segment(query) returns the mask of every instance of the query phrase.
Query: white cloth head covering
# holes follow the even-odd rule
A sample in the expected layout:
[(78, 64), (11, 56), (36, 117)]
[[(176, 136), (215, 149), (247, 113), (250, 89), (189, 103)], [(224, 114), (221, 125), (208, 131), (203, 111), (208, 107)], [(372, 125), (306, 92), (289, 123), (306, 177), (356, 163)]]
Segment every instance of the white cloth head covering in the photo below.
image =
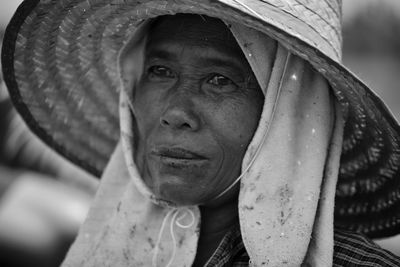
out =
[[(266, 36), (240, 25), (229, 24), (230, 29), (241, 47), (265, 95), (265, 101), (259, 124), (242, 162), (241, 187), (239, 197), (239, 218), (242, 237), (251, 262), (251, 266), (299, 266), (304, 263), (313, 266), (331, 266), (333, 257), (333, 210), (343, 131), (343, 123), (339, 109), (334, 103), (327, 82), (304, 61), (292, 55), (284, 48)], [(127, 92), (121, 89), (121, 139), (103, 175), (100, 187), (86, 221), (62, 266), (192, 266), (196, 253), (201, 215), (197, 206), (179, 207), (156, 198), (143, 182), (133, 160), (132, 105)], [(144, 37), (138, 33), (130, 44), (135, 47), (133, 55), (140, 58)], [(139, 32), (145, 33), (147, 27), (144, 23)], [(125, 80), (125, 88), (131, 88), (129, 80)], [(123, 66), (122, 73), (129, 67)]]

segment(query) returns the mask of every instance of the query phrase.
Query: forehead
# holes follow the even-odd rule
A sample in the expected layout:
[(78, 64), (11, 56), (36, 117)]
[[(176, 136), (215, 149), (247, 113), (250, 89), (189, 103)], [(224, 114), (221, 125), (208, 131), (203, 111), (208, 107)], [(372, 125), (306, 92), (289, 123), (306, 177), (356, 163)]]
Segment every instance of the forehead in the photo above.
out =
[(163, 16), (158, 18), (152, 25), (149, 32), (147, 47), (151, 49), (160, 50), (170, 50), (170, 48), (178, 46), (204, 48), (204, 50), (211, 49), (216, 51), (229, 57), (236, 58), (245, 59), (243, 53), (240, 48), (230, 30), (221, 20), (205, 16), (190, 14), (180, 14), (172, 16)]

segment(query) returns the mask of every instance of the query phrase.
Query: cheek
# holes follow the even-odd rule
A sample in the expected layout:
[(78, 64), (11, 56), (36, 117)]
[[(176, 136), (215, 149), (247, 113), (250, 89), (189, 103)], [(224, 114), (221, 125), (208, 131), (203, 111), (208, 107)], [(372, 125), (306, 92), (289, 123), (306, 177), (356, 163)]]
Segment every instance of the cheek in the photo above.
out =
[(229, 102), (220, 106), (220, 108), (214, 111), (212, 118), (215, 122), (214, 124), (216, 128), (217, 138), (224, 147), (237, 152), (244, 152), (251, 140), (258, 125), (258, 124), (262, 110), (262, 100), (254, 99), (253, 101), (246, 100), (246, 101), (241, 100)]
[(161, 96), (159, 91), (150, 89), (146, 86), (139, 84), (136, 88), (133, 99), (133, 105), (135, 110), (135, 114), (134, 114), (138, 128), (140, 136), (146, 136), (146, 133), (153, 127), (155, 123), (158, 123), (158, 119), (161, 111), (161, 104), (160, 100)]
[(257, 127), (262, 110), (262, 100), (257, 102), (245, 101), (242, 98), (236, 101), (232, 101), (229, 99), (225, 99), (217, 108), (210, 109), (208, 121), (213, 133), (214, 137), (222, 151), (222, 165), (218, 165), (218, 169), (216, 170), (218, 179), (213, 182), (213, 186), (218, 194), (227, 188), (240, 175), (242, 162), (244, 155)]
[(138, 85), (137, 88), (141, 88), (136, 90), (133, 99), (134, 114), (135, 120), (135, 125), (132, 125), (135, 138), (134, 158), (140, 172), (143, 172), (145, 168), (144, 163), (145, 165), (145, 151), (148, 137), (154, 128), (158, 126), (159, 122), (160, 114), (161, 110), (160, 101), (160, 94), (144, 86)]

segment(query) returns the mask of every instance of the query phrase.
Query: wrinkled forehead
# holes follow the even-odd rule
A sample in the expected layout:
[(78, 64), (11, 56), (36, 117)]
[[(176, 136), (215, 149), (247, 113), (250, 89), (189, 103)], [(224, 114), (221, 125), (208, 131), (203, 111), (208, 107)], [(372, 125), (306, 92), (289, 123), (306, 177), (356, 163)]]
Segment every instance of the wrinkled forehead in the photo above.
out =
[(178, 44), (188, 46), (192, 46), (208, 48), (213, 48), (213, 49), (231, 56), (244, 58), (242, 51), (231, 31), (225, 23), (219, 19), (197, 14), (177, 14), (158, 17), (151, 25), (148, 34), (147, 47), (165, 47)]

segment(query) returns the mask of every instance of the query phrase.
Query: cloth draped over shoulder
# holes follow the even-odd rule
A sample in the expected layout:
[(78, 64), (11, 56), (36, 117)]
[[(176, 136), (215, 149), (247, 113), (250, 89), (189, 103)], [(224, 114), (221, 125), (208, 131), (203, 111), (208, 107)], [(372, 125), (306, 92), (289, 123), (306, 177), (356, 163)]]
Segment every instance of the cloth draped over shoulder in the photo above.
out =
[[(264, 93), (265, 101), (258, 127), (243, 159), (238, 209), (241, 234), (250, 259), (249, 266), (299, 266), (303, 264), (314, 266), (331, 266), (333, 257), (333, 226), (334, 200), (343, 135), (343, 118), (325, 79), (305, 62), (265, 35), (241, 25), (229, 24), (230, 28), (247, 59)], [(121, 73), (124, 86), (121, 90), (120, 111), (121, 138), (103, 175), (100, 186), (87, 218), (62, 266), (191, 266), (195, 258), (200, 231), (201, 216), (198, 206), (178, 207), (154, 196), (142, 180), (133, 159), (134, 135), (132, 124), (134, 120), (134, 108), (130, 99), (130, 78), (125, 75), (130, 67), (121, 64)], [(128, 45), (132, 57), (138, 62), (142, 60), (146, 33), (149, 23), (143, 23)]]

